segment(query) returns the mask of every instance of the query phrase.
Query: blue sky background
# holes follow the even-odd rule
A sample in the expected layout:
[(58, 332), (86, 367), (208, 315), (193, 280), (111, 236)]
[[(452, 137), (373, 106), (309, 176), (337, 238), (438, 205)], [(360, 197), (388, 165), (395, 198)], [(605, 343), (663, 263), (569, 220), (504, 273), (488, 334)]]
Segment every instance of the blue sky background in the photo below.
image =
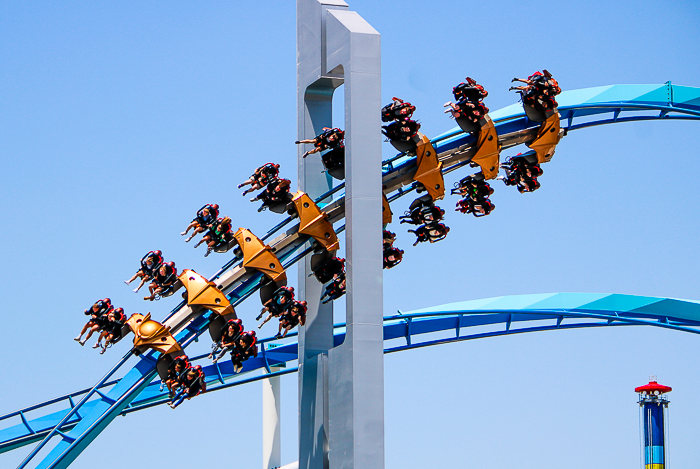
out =
[[(84, 322), (82, 311), (96, 299), (109, 296), (128, 313), (152, 311), (154, 318), (163, 318), (177, 302), (174, 298), (148, 305), (123, 284), (146, 251), (159, 249), (179, 266), (211, 276), (229, 257), (196, 251), (178, 235), (203, 203), (218, 203), (235, 224), (261, 234), (282, 219), (277, 214), (258, 212), (234, 187), (265, 161), (281, 162), (283, 174), (295, 181), (296, 155), (295, 2), (2, 2), (0, 6), (0, 226), (3, 232), (0, 308), (0, 353), (5, 363), (0, 381), (0, 414), (94, 384), (129, 347), (123, 342), (103, 356), (72, 341)], [(503, 295), (562, 291), (605, 292), (698, 299), (699, 123), (678, 121), (633, 123), (579, 130), (563, 139), (552, 162), (545, 165), (539, 192), (524, 195), (495, 183), (494, 214), (479, 220), (451, 211), (456, 197), (443, 202), (452, 231), (444, 243), (410, 248), (412, 235), (393, 224), (406, 259), (398, 268), (385, 272), (385, 314), (457, 301)], [(386, 356), (386, 467), (639, 467), (638, 413), (634, 388), (656, 373), (661, 383), (672, 386), (670, 432), (671, 462), (688, 468), (700, 461), (697, 353), (698, 337), (649, 327), (538, 333), (466, 342)], [(507, 90), (511, 79), (547, 67), (565, 90), (617, 83), (672, 83), (699, 86), (700, 6), (696, 1), (645, 2), (595, 1), (542, 4), (508, 2), (356, 0), (349, 4), (382, 34), (383, 97), (400, 96), (414, 103), (425, 134), (432, 137), (454, 126), (442, 111), (453, 86), (469, 74), (488, 89), (487, 106), (495, 110), (517, 101)], [(206, 467), (261, 467), (261, 384), (254, 384), (196, 398), (174, 411), (163, 406), (116, 419), (72, 466), (76, 468), (183, 467), (183, 447)], [(283, 378), (283, 463), (296, 460), (296, 375)], [(0, 467), (14, 467), (28, 452), (27, 448), (0, 456)], [(238, 311), (249, 326), (259, 305), (250, 299)], [(411, 201), (403, 199), (393, 211), (398, 215)], [(448, 183), (467, 174), (451, 174)], [(385, 158), (394, 153), (387, 143)]]

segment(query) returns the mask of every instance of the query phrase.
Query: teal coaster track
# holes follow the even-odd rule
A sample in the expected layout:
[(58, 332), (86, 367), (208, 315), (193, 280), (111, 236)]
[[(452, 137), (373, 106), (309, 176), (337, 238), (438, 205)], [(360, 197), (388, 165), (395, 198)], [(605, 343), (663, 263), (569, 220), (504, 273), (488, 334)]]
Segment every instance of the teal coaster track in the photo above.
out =
[[(620, 295), (560, 294), (514, 296), (464, 302), (387, 317), (384, 321), (385, 353), (463, 340), (516, 333), (577, 328), (630, 325), (649, 325), (696, 333), (700, 332), (700, 303), (688, 301)], [(115, 417), (164, 403), (168, 397), (160, 389), (160, 381), (152, 382), (156, 376), (156, 353), (150, 352), (134, 358), (130, 350), (94, 387), (0, 416), (0, 452), (6, 452), (42, 440), (18, 467), (26, 468), (51, 441), (54, 445), (34, 468), (66, 468)], [(563, 133), (596, 125), (646, 120), (700, 120), (700, 88), (666, 84), (660, 85), (615, 85), (563, 92), (558, 98)], [(205, 366), (209, 392), (296, 370), (297, 344), (289, 339), (277, 342), (272, 339), (261, 340), (261, 355), (245, 362), (242, 373), (234, 374), (230, 362)], [(495, 124), (502, 150), (532, 141), (540, 124), (529, 120), (520, 105), (515, 104), (489, 114)], [(234, 258), (210, 279), (218, 283), (235, 306), (257, 291), (261, 274), (243, 272), (239, 258)], [(432, 142), (442, 161), (448, 161), (442, 172), (451, 172), (469, 163), (468, 152), (477, 138), (456, 128), (435, 138)], [(270, 231), (262, 240), (272, 239), (271, 244), (278, 246), (277, 255), (287, 268), (309, 253), (311, 248), (303, 248), (308, 239), (297, 234), (295, 226), (278, 235), (294, 219), (288, 218)], [(207, 330), (208, 314), (203, 314), (190, 321), (177, 322), (180, 313), (187, 307), (183, 301), (164, 321), (173, 321), (174, 336), (184, 348)], [(415, 157), (401, 154), (384, 162), (384, 180), (398, 179), (416, 165)], [(337, 200), (323, 207), (332, 223), (343, 219), (342, 183), (319, 198), (319, 202), (336, 193)], [(393, 194), (387, 194), (390, 202), (412, 191), (415, 185), (405, 189), (397, 184)], [(501, 331), (480, 332), (467, 329), (496, 324), (505, 325)], [(112, 378), (128, 361), (137, 361), (121, 379)], [(343, 343), (344, 324), (335, 326), (335, 344)], [(250, 375), (255, 371), (271, 371), (270, 366), (282, 366), (286, 369), (269, 374)], [(66, 409), (56, 412), (55, 405), (65, 403)]]

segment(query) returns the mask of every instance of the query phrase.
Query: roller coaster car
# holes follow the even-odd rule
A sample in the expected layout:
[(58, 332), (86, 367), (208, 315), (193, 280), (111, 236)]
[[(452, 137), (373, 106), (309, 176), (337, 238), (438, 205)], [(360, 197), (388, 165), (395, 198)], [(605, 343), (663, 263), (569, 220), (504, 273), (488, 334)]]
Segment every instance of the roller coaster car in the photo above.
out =
[(331, 149), (321, 154), (321, 159), (327, 173), (334, 178), (340, 180), (345, 180), (345, 146), (341, 144), (341, 146)]
[(417, 161), (416, 162), (417, 169), (413, 179), (423, 186), (418, 188), (419, 193), (423, 189), (427, 191), (432, 200), (439, 200), (443, 198), (445, 193), (444, 180), (442, 173), (443, 163), (438, 161), (437, 153), (429, 139), (425, 135), (418, 133), (419, 141), (416, 150)]
[(528, 153), (521, 154), (508, 158), (504, 163), (504, 165), (510, 166), (512, 170), (513, 165), (518, 165), (518, 160), (522, 160), (523, 164), (524, 162), (527, 167), (533, 166), (538, 164), (538, 157), (536, 152), (526, 152)]
[(419, 225), (441, 221), (444, 215), (444, 210), (434, 204), (432, 199), (429, 194), (416, 199), (412, 202), (409, 208), (401, 218), (401, 223), (409, 223)]
[(274, 294), (279, 288), (275, 282), (266, 277), (261, 277), (259, 291), (261, 303), (264, 305), (268, 301), (273, 298)]
[(485, 116), (483, 120), (486, 122), (481, 127), (477, 136), (477, 141), (475, 147), (476, 151), (472, 157), (471, 162), (479, 165), (486, 180), (494, 179), (498, 175), (499, 167), (499, 162), (500, 148), (498, 142), (498, 136), (493, 122), (489, 116)]
[[(291, 302), (294, 298), (294, 288), (283, 286), (279, 287), (273, 282), (268, 279), (264, 278), (261, 281), (260, 290), (261, 304), (271, 312), (272, 312), (278, 308), (284, 309), (291, 305)], [(286, 306), (282, 306), (273, 301), (270, 305), (268, 302), (273, 299), (278, 299), (285, 296), (287, 299)]]
[(216, 343), (220, 341), (223, 335), (222, 330), (227, 321), (224, 317), (218, 314), (212, 314), (209, 319), (208, 329), (212, 342)]
[(549, 109), (544, 109), (528, 104), (523, 101), (523, 107), (526, 115), (529, 120), (535, 122), (544, 122), (553, 115), (558, 113), (557, 108)]
[[(472, 188), (475, 181), (474, 175), (469, 175), (454, 183), (454, 187), (451, 191), (451, 195), (459, 195), (463, 196), (469, 193), (470, 189)], [(476, 174), (480, 174), (483, 180), (483, 176), (480, 172)]]
[(416, 147), (420, 141), (419, 137), (417, 135), (412, 137), (408, 141), (390, 140), (389, 141), (396, 150), (402, 153), (415, 154)]
[(388, 225), (392, 222), (393, 212), (392, 212), (386, 195), (382, 192), (382, 222), (384, 226)]
[(234, 309), (227, 297), (215, 284), (194, 271), (189, 269), (185, 269), (178, 279), (186, 288), (186, 294), (185, 298), (188, 305), (194, 310), (197, 308), (205, 308), (221, 316), (226, 320), (233, 319), (237, 317)]
[(338, 275), (345, 271), (345, 259), (336, 258), (335, 253), (325, 251), (321, 253), (312, 255), (310, 261), (310, 267), (314, 275), (320, 283), (324, 284), (331, 281), (334, 277), (334, 275)]
[(131, 328), (129, 326), (125, 321), (121, 326), (121, 329), (120, 334), (116, 335), (115, 336), (112, 341), (112, 343), (116, 343), (120, 341), (120, 340), (131, 332)]
[(219, 314), (212, 314), (209, 319), (208, 329), (213, 343), (217, 343), (222, 340), (224, 329), (229, 320), (235, 319), (235, 315), (231, 315), (223, 316)]
[(181, 352), (182, 348), (172, 335), (169, 327), (151, 319), (150, 313), (143, 315), (135, 313), (128, 319), (126, 323), (135, 336), (134, 341), (134, 347), (138, 353), (142, 353), (150, 348), (155, 350), (164, 355), (176, 352)]
[(281, 314), (288, 311), (293, 304), (294, 300), (294, 288), (285, 286), (277, 289), (269, 300), (263, 303), (264, 309), (275, 317), (277, 317)]
[(258, 270), (273, 281), (280, 287), (286, 285), (286, 274), (282, 265), (270, 247), (266, 245), (250, 231), (240, 227), (234, 235), (243, 254), (243, 267), (245, 268)]
[(229, 239), (216, 245), (212, 248), (214, 252), (221, 253), (225, 253), (233, 250), (235, 258), (233, 259), (242, 259), (242, 252), (234, 235), (231, 232), (228, 237)]
[(432, 197), (428, 194), (417, 198), (410, 204), (408, 211), (411, 212), (416, 209), (420, 209), (426, 207), (433, 207), (434, 203)]
[(421, 125), (417, 122), (413, 120), (408, 120), (402, 122), (396, 121), (386, 126), (382, 126), (382, 133), (388, 138), (390, 142), (398, 151), (411, 153), (411, 152), (415, 151), (416, 146), (419, 142), (418, 131)]
[(472, 133), (477, 131), (484, 126), (486, 122), (483, 117), (477, 122), (472, 121), (466, 117), (461, 116), (454, 118), (459, 127), (466, 133)]
[(158, 296), (163, 297), (167, 297), (171, 296), (184, 285), (178, 280), (176, 280), (173, 284), (168, 287), (158, 294)]
[(331, 223), (327, 220), (328, 216), (327, 213), (321, 211), (315, 202), (304, 192), (298, 191), (294, 196), (292, 200), (300, 221), (298, 232), (311, 237), (315, 239), (319, 245), (328, 251), (336, 251), (339, 247), (339, 241)]
[(526, 145), (536, 152), (538, 164), (549, 162), (553, 156), (555, 149), (561, 138), (560, 118), (559, 114), (556, 110), (551, 113), (541, 125), (534, 140)]
[[(263, 202), (263, 206), (257, 211), (261, 211), (267, 209), (272, 212), (281, 214), (287, 211), (288, 206), (292, 199), (289, 189), (289, 180), (284, 180), (276, 179), (269, 183), (266, 189), (256, 197)], [(274, 190), (280, 183), (280, 181), (287, 184), (283, 191), (275, 192)]]
[(288, 206), (291, 201), (293, 196), (289, 193), (283, 194), (283, 196), (281, 201), (274, 202), (267, 206), (268, 210), (275, 213), (282, 214), (286, 212), (288, 208)]
[(232, 237), (229, 241), (217, 244), (213, 247), (213, 251), (219, 253), (225, 253), (233, 249), (235, 257), (242, 257), (241, 254), (242, 254), (238, 246), (236, 239)]

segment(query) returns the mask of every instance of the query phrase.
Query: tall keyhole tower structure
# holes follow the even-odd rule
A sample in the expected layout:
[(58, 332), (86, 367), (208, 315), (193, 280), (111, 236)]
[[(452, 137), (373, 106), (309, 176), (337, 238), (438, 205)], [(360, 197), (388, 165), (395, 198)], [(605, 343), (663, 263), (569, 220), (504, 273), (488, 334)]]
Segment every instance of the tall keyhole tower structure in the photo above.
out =
[[(381, 46), (379, 33), (342, 0), (297, 0), (297, 61), (298, 139), (312, 138), (321, 133), (323, 127), (343, 126), (332, 123), (332, 100), (335, 89), (344, 84), (345, 143), (345, 239), (347, 279), (346, 308), (347, 332), (343, 344), (334, 344), (332, 306), (320, 304), (321, 285), (310, 275), (309, 258), (299, 268), (300, 295), (308, 302), (307, 322), (299, 337), (299, 469), (384, 468), (384, 450), (383, 313), (383, 270), (381, 250), (382, 219), (381, 140)], [(317, 155), (301, 158), (305, 148), (300, 148), (298, 158), (299, 188), (315, 199), (323, 194), (332, 186)]]

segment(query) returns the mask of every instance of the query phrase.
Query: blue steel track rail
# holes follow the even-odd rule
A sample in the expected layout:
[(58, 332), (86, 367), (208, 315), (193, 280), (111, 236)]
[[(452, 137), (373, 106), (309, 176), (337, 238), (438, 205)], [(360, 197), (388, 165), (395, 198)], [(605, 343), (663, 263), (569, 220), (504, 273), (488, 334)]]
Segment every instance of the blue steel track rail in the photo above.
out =
[[(543, 331), (616, 326), (644, 325), (700, 334), (700, 302), (614, 294), (593, 294), (560, 293), (552, 294), (503, 297), (457, 303), (385, 317), (384, 326), (385, 354), (431, 346), (481, 338)], [(293, 336), (280, 345), (273, 344), (271, 339), (263, 339), (260, 357), (246, 361), (242, 373), (234, 374), (231, 363), (227, 361), (216, 364), (203, 365), (207, 378), (208, 393), (248, 383), (272, 376), (297, 372), (297, 343)], [(52, 428), (52, 424), (65, 417), (73, 406), (72, 401), (81, 396), (85, 397), (93, 390), (82, 390), (49, 402), (54, 403), (66, 400), (71, 402), (70, 408), (28, 421), (24, 414), (37, 409), (33, 406), (0, 417), (0, 421), (20, 416), (22, 423), (0, 431), (0, 453), (42, 439)], [(133, 401), (122, 409), (121, 416), (168, 402), (167, 392), (162, 392), (160, 380), (147, 385)], [(94, 392), (103, 395), (119, 381), (106, 381), (111, 375), (110, 371)], [(336, 344), (343, 343), (345, 332), (345, 324), (337, 324), (334, 331)], [(491, 326), (502, 323), (503, 328), (498, 330), (478, 331), (479, 327)], [(193, 362), (208, 361), (205, 356), (192, 357)], [(285, 366), (284, 370), (272, 372), (271, 366)], [(100, 400), (93, 400), (88, 402), (95, 405)], [(73, 426), (80, 420), (74, 419)]]
[[(100, 386), (105, 386), (109, 376), (85, 393), (78, 404), (74, 402), (75, 395), (66, 396), (72, 408), (57, 422), (43, 431), (35, 420), (26, 419), (28, 408), (0, 418), (0, 422), (11, 416), (19, 416), (28, 435), (24, 435), (25, 441), (30, 442), (38, 440), (42, 434), (47, 436), (19, 467), (23, 468), (53, 436), (59, 436), (60, 440), (54, 448), (36, 467), (41, 468), (66, 468), (90, 442), (117, 416), (133, 408), (132, 401), (146, 389), (155, 375), (155, 354), (145, 354), (129, 372), (106, 392), (100, 391)], [(668, 84), (661, 85), (617, 85), (564, 92), (559, 97), (559, 110), (565, 132), (590, 126), (638, 120), (700, 119), (700, 89)], [(527, 119), (520, 105), (516, 104), (490, 114), (495, 123), (499, 138), (509, 138), (508, 142), (502, 145), (504, 149), (523, 143), (533, 136), (540, 124)], [(440, 158), (444, 159), (451, 154), (463, 152), (473, 144), (475, 137), (455, 129), (437, 137), (433, 141)], [(194, 319), (176, 338), (185, 345), (206, 331), (207, 314)], [(256, 290), (259, 276), (252, 276), (227, 295), (237, 304), (244, 300)], [(384, 163), (384, 175), (402, 170), (415, 163), (415, 157), (400, 154)], [(281, 260), (290, 265), (309, 253), (307, 249), (299, 254), (287, 253)], [(240, 259), (232, 258), (212, 279), (218, 278), (228, 269), (240, 264)], [(264, 239), (269, 238), (293, 220), (289, 217), (270, 231)], [(0, 449), (20, 446), (19, 439), (12, 445), (1, 438), (4, 430), (0, 430)], [(410, 191), (401, 189), (388, 200), (394, 200)], [(446, 167), (446, 172), (462, 167), (465, 162)], [(280, 351), (262, 353), (271, 358)], [(181, 302), (168, 317), (184, 306)], [(330, 192), (334, 193), (343, 189), (341, 184)], [(29, 409), (37, 410), (46, 406), (40, 404)], [(414, 348), (410, 342), (412, 334), (408, 333), (408, 346)], [(413, 319), (409, 319), (408, 328), (412, 327)], [(210, 370), (222, 377), (221, 371)], [(121, 360), (124, 364), (128, 355)], [(98, 395), (99, 399), (89, 400)], [(605, 119), (605, 114), (613, 114)], [(326, 199), (327, 194), (318, 199)]]
[[(700, 120), (700, 88), (672, 84), (668, 82), (662, 85), (610, 85), (562, 92), (557, 98), (559, 105), (558, 110), (561, 117), (562, 127), (565, 131), (575, 130), (592, 126), (616, 123), (650, 120)], [(496, 125), (499, 135), (540, 126), (539, 124), (528, 120), (520, 104), (514, 104), (489, 114)], [(471, 139), (462, 130), (457, 127), (438, 136), (432, 140), (439, 153), (464, 144)]]

